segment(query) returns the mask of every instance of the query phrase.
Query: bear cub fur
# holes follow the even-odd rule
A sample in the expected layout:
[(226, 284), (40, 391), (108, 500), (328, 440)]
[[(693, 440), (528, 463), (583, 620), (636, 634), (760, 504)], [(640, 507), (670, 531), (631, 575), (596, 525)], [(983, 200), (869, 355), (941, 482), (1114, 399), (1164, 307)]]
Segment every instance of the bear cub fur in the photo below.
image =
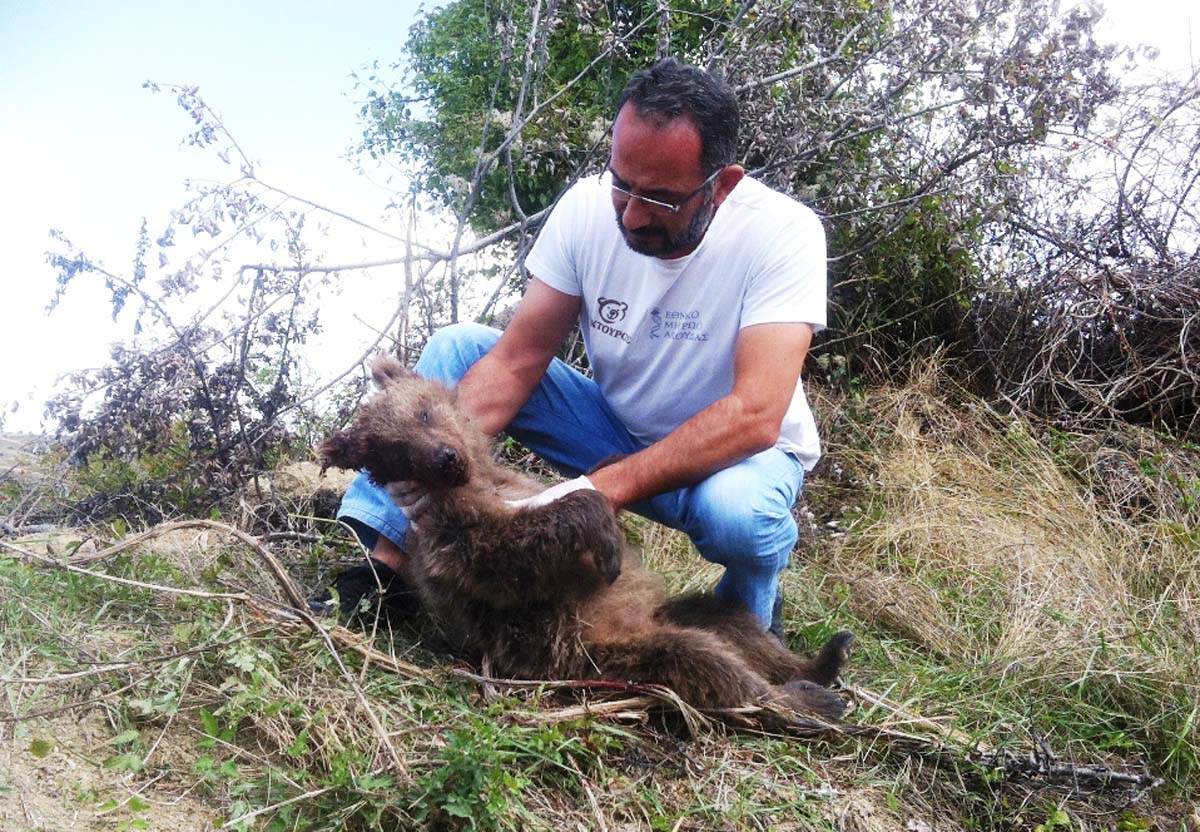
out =
[(667, 598), (660, 581), (627, 546), (611, 503), (596, 490), (574, 491), (545, 506), (514, 508), (506, 502), (536, 494), (545, 486), (494, 461), (490, 441), (457, 407), (455, 394), (441, 384), (421, 378), (390, 357), (380, 357), (371, 367), (380, 391), (365, 404), (350, 427), (327, 438), (318, 449), (324, 466), (366, 470), (378, 484), (415, 483), (424, 496), (423, 510), (404, 543), (410, 560), (404, 577), (413, 584), (423, 604), (472, 661), (489, 661), (492, 672), (511, 679), (595, 679), (665, 685), (698, 708), (727, 708), (769, 701), (835, 719), (845, 710), (841, 697), (826, 688), (837, 679), (853, 636), (839, 632), (810, 660), (801, 660), (768, 634), (748, 611), (704, 593)]

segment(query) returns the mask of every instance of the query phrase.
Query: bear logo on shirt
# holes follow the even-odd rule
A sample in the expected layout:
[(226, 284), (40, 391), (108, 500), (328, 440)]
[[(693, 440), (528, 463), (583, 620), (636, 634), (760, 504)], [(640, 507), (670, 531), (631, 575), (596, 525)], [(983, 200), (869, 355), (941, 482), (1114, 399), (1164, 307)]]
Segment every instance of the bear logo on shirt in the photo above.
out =
[(614, 324), (624, 320), (628, 309), (628, 304), (618, 300), (600, 297), (598, 300), (598, 309), (599, 317), (605, 322), (609, 324)]

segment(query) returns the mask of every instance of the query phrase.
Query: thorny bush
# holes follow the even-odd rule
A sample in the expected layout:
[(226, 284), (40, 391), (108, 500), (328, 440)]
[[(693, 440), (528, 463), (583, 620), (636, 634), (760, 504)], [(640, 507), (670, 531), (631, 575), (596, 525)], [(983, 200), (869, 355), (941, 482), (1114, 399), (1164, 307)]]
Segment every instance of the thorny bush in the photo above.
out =
[(979, 349), (983, 366), (994, 376), (993, 384), (1021, 409), (1056, 415), (1059, 422), (1074, 427), (1094, 425), (1107, 420), (1156, 425), (1180, 436), (1200, 436), (1200, 266), (1173, 269), (1160, 264), (1131, 264), (1118, 268), (1078, 268), (1049, 280), (985, 294), (977, 304)]

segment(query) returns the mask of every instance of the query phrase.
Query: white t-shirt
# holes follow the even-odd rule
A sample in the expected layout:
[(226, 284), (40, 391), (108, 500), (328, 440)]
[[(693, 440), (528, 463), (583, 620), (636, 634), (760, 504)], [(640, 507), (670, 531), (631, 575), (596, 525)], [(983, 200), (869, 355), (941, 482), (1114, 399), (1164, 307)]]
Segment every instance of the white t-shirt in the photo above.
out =
[[(549, 217), (525, 264), (530, 273), (554, 289), (583, 299), (580, 322), (595, 379), (611, 407), (633, 435), (646, 444), (656, 442), (699, 411), (733, 391), (735, 342), (741, 328), (764, 323), (804, 322), (822, 330), (826, 322), (825, 235), (819, 220), (809, 208), (746, 176), (719, 207), (697, 250), (681, 258), (666, 261), (629, 250), (616, 223), (608, 173), (579, 181), (564, 195)], [(819, 436), (801, 384), (797, 384), (776, 446), (795, 455), (810, 471), (820, 456)]]

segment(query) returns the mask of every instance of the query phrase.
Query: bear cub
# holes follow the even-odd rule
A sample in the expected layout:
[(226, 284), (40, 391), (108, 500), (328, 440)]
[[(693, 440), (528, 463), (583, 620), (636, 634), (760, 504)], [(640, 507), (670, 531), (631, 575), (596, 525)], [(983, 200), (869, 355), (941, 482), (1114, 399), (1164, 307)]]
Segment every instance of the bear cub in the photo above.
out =
[(726, 708), (772, 702), (835, 720), (845, 711), (842, 699), (826, 687), (836, 681), (854, 637), (844, 632), (833, 636), (810, 661), (801, 659), (782, 646), (746, 609), (701, 593), (668, 598), (658, 577), (641, 566), (639, 557), (627, 546), (611, 503), (597, 491), (577, 490), (543, 506), (516, 508), (507, 502), (537, 494), (545, 486), (494, 461), (490, 440), (457, 408), (455, 394), (439, 383), (421, 378), (391, 357), (380, 357), (371, 366), (379, 392), (365, 403), (349, 428), (332, 434), (318, 447), (323, 466), (366, 470), (373, 480), (411, 501), (414, 485), (421, 495), (421, 512), (404, 543), (410, 559), (404, 577), (414, 586), (424, 606), (471, 661), (490, 661), (491, 672), (512, 679), (597, 679), (668, 686), (695, 708)]

